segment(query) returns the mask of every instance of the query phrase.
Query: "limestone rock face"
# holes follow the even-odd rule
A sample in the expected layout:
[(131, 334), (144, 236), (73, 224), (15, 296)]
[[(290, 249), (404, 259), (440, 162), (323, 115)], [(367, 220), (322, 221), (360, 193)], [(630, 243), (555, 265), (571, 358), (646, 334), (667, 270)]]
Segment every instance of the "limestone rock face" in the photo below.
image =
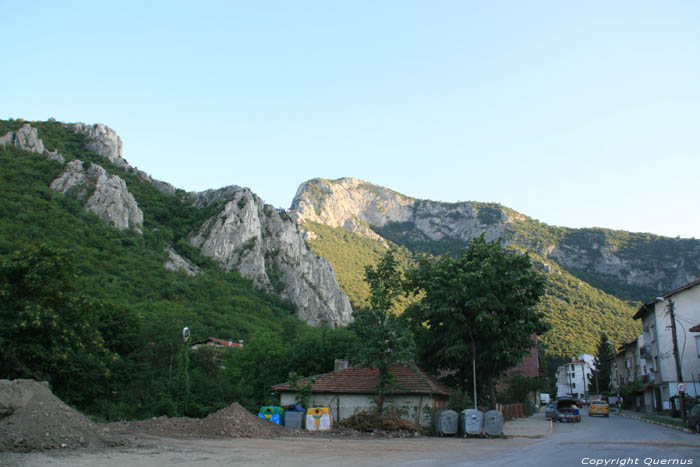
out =
[(75, 132), (85, 134), (90, 140), (87, 146), (88, 149), (96, 153), (105, 157), (117, 166), (124, 168), (130, 167), (128, 163), (122, 156), (123, 148), (123, 144), (121, 139), (114, 130), (101, 123), (90, 125), (83, 123), (76, 123), (72, 126)]
[(142, 234), (143, 220), (143, 215), (134, 198), (128, 190), (125, 181), (117, 176), (109, 176), (101, 166), (91, 163), (86, 170), (82, 161), (75, 160), (67, 164), (65, 172), (51, 183), (50, 187), (54, 190), (84, 201), (85, 209), (93, 212), (100, 216), (104, 222), (121, 230), (130, 228)]
[(168, 248), (167, 251), (168, 255), (168, 259), (164, 265), (165, 269), (173, 271), (179, 271), (183, 272), (189, 276), (194, 277), (200, 273), (200, 268), (192, 264), (180, 255), (172, 248)]
[(150, 175), (143, 171), (136, 169), (134, 169), (141, 179), (149, 183), (162, 193), (172, 196), (176, 196), (176, 188), (172, 184), (152, 178)]
[(13, 144), (19, 148), (26, 151), (39, 153), (43, 153), (45, 149), (43, 142), (38, 136), (37, 130), (28, 124), (24, 124), (15, 134)]
[(149, 183), (161, 192), (173, 196), (176, 194), (176, 188), (169, 183), (152, 178), (149, 174), (130, 165), (123, 157), (123, 141), (113, 129), (103, 124), (99, 123), (91, 125), (83, 123), (76, 123), (72, 125), (74, 131), (86, 135), (90, 141), (87, 145), (87, 149), (105, 157), (117, 166), (137, 174), (141, 179)]
[(299, 318), (313, 325), (344, 326), (352, 320), (352, 310), (348, 297), (341, 293), (330, 264), (324, 259), (317, 257), (306, 244), (297, 224), (284, 212), (264, 204), (261, 199), (248, 189), (233, 186), (192, 195), (196, 205), (201, 206), (228, 199), (220, 212), (205, 222), (189, 241), (205, 255), (213, 258), (228, 270), (238, 270), (243, 276), (251, 279), (255, 285), (269, 291), (277, 293), (297, 306)]
[(10, 132), (0, 138), (0, 146), (4, 146), (8, 145), (13, 146), (25, 151), (38, 153), (47, 155), (47, 159), (56, 161), (62, 164), (66, 162), (63, 156), (56, 151), (50, 152), (46, 149), (43, 142), (38, 136), (37, 129), (28, 124), (24, 124), (16, 133)]
[(300, 221), (308, 220), (334, 227), (343, 227), (366, 237), (383, 240), (384, 236), (397, 242), (418, 243), (443, 242), (447, 248), (464, 245), (470, 240), (483, 234), (488, 242), (502, 238), (504, 243), (535, 252), (544, 258), (549, 258), (576, 276), (581, 272), (592, 277), (617, 283), (624, 287), (631, 285), (655, 290), (659, 292), (672, 290), (697, 279), (700, 272), (700, 242), (692, 239), (676, 239), (624, 232), (618, 233), (625, 241), (608, 240), (603, 229), (568, 229), (547, 226), (514, 211), (498, 205), (472, 202), (445, 203), (411, 198), (356, 179), (345, 178), (337, 180), (316, 179), (301, 184), (293, 201), (290, 213)]
[(468, 241), (484, 233), (489, 241), (503, 236), (507, 224), (511, 221), (505, 213), (501, 213), (497, 219), (485, 222), (478, 216), (478, 208), (472, 203), (443, 203), (412, 198), (381, 187), (351, 177), (332, 181), (317, 179), (303, 183), (298, 190), (291, 207), (291, 213), (300, 221), (308, 220), (334, 227), (342, 227), (364, 236), (377, 240), (383, 239), (378, 232), (384, 227), (400, 224), (402, 229), (415, 230), (418, 234), (435, 241), (447, 238)]
[[(683, 255), (676, 255), (672, 253), (666, 257), (659, 258), (647, 252), (633, 254), (611, 244), (594, 242), (582, 243), (575, 243), (565, 238), (561, 243), (552, 250), (549, 256), (566, 268), (589, 271), (602, 276), (612, 277), (620, 281), (631, 285), (652, 288), (662, 292), (676, 289), (697, 279), (700, 272), (700, 245), (692, 241), (686, 240), (687, 246), (681, 250)], [(659, 238), (659, 242), (671, 243), (676, 239)]]

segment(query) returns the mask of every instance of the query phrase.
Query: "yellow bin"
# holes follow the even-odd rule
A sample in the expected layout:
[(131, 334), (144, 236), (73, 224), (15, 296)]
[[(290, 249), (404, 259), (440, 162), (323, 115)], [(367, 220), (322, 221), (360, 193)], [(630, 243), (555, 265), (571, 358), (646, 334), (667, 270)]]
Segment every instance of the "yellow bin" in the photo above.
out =
[(330, 431), (332, 428), (332, 413), (329, 407), (315, 407), (313, 408), (309, 408), (306, 413), (306, 429), (309, 431)]

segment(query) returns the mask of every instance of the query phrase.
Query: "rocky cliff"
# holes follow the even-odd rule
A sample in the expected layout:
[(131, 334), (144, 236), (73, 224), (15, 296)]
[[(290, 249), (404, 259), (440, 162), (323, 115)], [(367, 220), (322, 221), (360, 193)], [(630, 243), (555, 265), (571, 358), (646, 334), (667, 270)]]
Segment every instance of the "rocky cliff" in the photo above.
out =
[(142, 234), (143, 222), (143, 212), (139, 208), (132, 194), (128, 191), (125, 181), (117, 176), (109, 176), (103, 167), (95, 164), (85, 163), (79, 160), (74, 160), (66, 165), (65, 172), (51, 183), (50, 187), (55, 191), (74, 197), (82, 201), (86, 209), (95, 213), (106, 223), (122, 230), (131, 228)]
[[(177, 198), (185, 205), (192, 205), (200, 209), (216, 204), (222, 204), (221, 209), (190, 235), (190, 242), (206, 256), (213, 258), (227, 270), (236, 270), (243, 276), (252, 280), (255, 286), (277, 294), (296, 305), (299, 318), (313, 325), (344, 326), (352, 320), (352, 311), (348, 297), (341, 293), (332, 269), (327, 261), (315, 255), (308, 247), (296, 223), (284, 212), (267, 205), (248, 189), (230, 186), (221, 189), (190, 193)], [(143, 214), (120, 176), (109, 176), (101, 166), (74, 161), (67, 165), (65, 172), (51, 184), (51, 188), (83, 200), (86, 208), (98, 214), (103, 220), (120, 229), (132, 228), (141, 233), (143, 226)], [(124, 157), (122, 140), (112, 129), (102, 124), (89, 125), (78, 123), (71, 126), (74, 131), (87, 137), (87, 149), (104, 157), (117, 167), (135, 175), (168, 196), (177, 196), (177, 190), (168, 183), (153, 179), (150, 175), (131, 166)], [(167, 248), (168, 258), (163, 267), (171, 270), (181, 271), (190, 276), (198, 275), (199, 270), (171, 248)]]
[[(141, 234), (143, 225), (143, 215), (134, 198), (129, 192), (123, 179), (117, 176), (109, 176), (102, 166), (92, 164), (86, 169), (82, 161), (74, 160), (66, 165), (65, 172), (50, 184), (53, 190), (78, 198), (83, 202), (86, 210), (96, 213), (105, 222), (119, 229), (132, 228)], [(9, 132), (0, 138), (0, 146), (11, 145), (25, 151), (47, 155), (48, 159), (64, 164), (66, 160), (59, 152), (46, 149), (43, 140), (39, 138), (37, 129), (26, 123), (15, 132)], [(76, 123), (76, 127), (101, 139), (97, 140), (91, 138), (88, 147), (92, 150), (98, 150), (106, 157), (110, 156), (112, 161), (121, 160), (121, 139), (110, 129), (102, 125), (91, 127)], [(125, 162), (119, 166), (128, 166)]]
[(348, 297), (340, 292), (334, 273), (327, 261), (315, 255), (307, 246), (297, 224), (284, 212), (263, 203), (261, 199), (248, 189), (233, 186), (192, 195), (196, 206), (203, 207), (215, 202), (224, 202), (222, 209), (203, 224), (201, 228), (189, 239), (205, 255), (213, 258), (228, 270), (237, 270), (245, 277), (251, 278), (256, 286), (277, 293), (297, 306), (299, 318), (313, 325), (327, 324), (333, 327), (348, 324), (352, 318), (352, 311)]
[(38, 131), (29, 124), (24, 124), (20, 129), (15, 132), (9, 132), (0, 138), (0, 146), (4, 146), (8, 145), (13, 146), (25, 151), (43, 154), (45, 154), (49, 160), (53, 160), (61, 164), (65, 163), (64, 157), (56, 151), (48, 151), (45, 147), (43, 142), (38, 136)]
[[(213, 258), (227, 270), (237, 270), (245, 277), (250, 278), (256, 286), (279, 295), (297, 306), (299, 318), (313, 325), (346, 326), (352, 319), (352, 311), (348, 297), (341, 293), (332, 269), (327, 261), (316, 256), (306, 245), (303, 234), (292, 219), (284, 213), (262, 203), (261, 199), (249, 190), (235, 186), (220, 189), (189, 193), (180, 200), (201, 209), (220, 202), (224, 207), (190, 236), (190, 241), (204, 255)], [(78, 161), (70, 163), (64, 174), (51, 185), (54, 189), (80, 197), (86, 197), (91, 193), (86, 205), (117, 228), (135, 228), (140, 232), (143, 226), (143, 215), (128, 191), (120, 191), (127, 186), (120, 177), (108, 177), (99, 166), (91, 166), (86, 170)], [(136, 175), (166, 195), (176, 196), (176, 189), (168, 183), (153, 179), (150, 175), (131, 166), (123, 156), (123, 142), (114, 130), (101, 124), (89, 125), (78, 123), (73, 125), (73, 131), (86, 135), (88, 140), (87, 148), (106, 158), (116, 166)], [(181, 271), (192, 276), (198, 274), (198, 270), (173, 250), (168, 248), (168, 259), (164, 266), (168, 269)], [(106, 203), (106, 193), (110, 193), (114, 202)]]
[(482, 234), (490, 241), (499, 238), (517, 247), (534, 251), (543, 257), (556, 262), (573, 274), (601, 289), (625, 299), (642, 300), (655, 293), (671, 290), (697, 278), (700, 273), (700, 241), (688, 239), (671, 239), (648, 234), (639, 234), (601, 229), (572, 229), (547, 226), (510, 209), (496, 204), (473, 202), (446, 203), (415, 199), (357, 179), (345, 178), (336, 180), (315, 179), (302, 183), (293, 201), (290, 213), (301, 222), (307, 220), (335, 227), (342, 227), (369, 238), (390, 240), (414, 250), (438, 254), (462, 248), (470, 240)]

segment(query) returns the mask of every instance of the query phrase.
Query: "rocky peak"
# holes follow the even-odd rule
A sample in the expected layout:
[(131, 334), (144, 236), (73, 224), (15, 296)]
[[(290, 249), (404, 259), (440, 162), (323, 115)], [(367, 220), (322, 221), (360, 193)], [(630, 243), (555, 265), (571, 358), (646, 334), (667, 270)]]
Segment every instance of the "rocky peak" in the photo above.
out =
[(336, 180), (314, 179), (301, 184), (293, 201), (291, 210), (294, 216), (300, 221), (308, 220), (334, 227), (342, 227), (370, 238), (381, 239), (378, 230), (399, 223), (402, 229), (411, 229), (432, 240), (440, 240), (447, 237), (467, 241), (484, 233), (489, 241), (503, 236), (506, 225), (511, 221), (505, 213), (500, 211), (487, 220), (480, 212), (481, 208), (476, 204), (467, 202), (455, 203), (443, 203), (412, 198), (382, 187), (353, 178), (344, 178)]
[(92, 124), (76, 123), (72, 125), (73, 131), (83, 134), (89, 139), (86, 148), (104, 157), (117, 166), (137, 174), (143, 180), (149, 183), (163, 193), (173, 196), (176, 194), (176, 188), (171, 184), (153, 178), (147, 173), (131, 166), (123, 157), (123, 144), (122, 140), (115, 130), (101, 123)]
[(193, 195), (196, 205), (202, 206), (227, 199), (220, 212), (208, 219), (189, 241), (205, 255), (213, 258), (228, 270), (238, 270), (243, 276), (251, 279), (256, 286), (279, 295), (297, 306), (299, 318), (313, 325), (327, 324), (333, 327), (348, 324), (352, 319), (352, 311), (348, 297), (341, 293), (331, 266), (326, 260), (316, 256), (308, 247), (297, 225), (286, 212), (264, 204), (259, 197), (246, 188), (232, 186), (219, 190), (213, 190)]
[(46, 155), (48, 159), (56, 161), (62, 164), (66, 162), (63, 156), (56, 151), (51, 152), (46, 149), (43, 142), (38, 136), (37, 129), (26, 123), (16, 133), (10, 132), (0, 138), (0, 146), (4, 146), (8, 145), (15, 146), (22, 150)]
[(52, 182), (50, 186), (53, 190), (76, 198), (84, 202), (85, 209), (93, 212), (100, 216), (104, 222), (121, 230), (132, 228), (140, 234), (143, 227), (143, 213), (139, 208), (132, 194), (128, 191), (126, 183), (123, 179), (117, 176), (109, 176), (103, 168), (96, 164), (89, 164), (87, 170), (81, 160), (74, 160), (66, 165), (64, 173)]
[(446, 203), (411, 198), (356, 179), (345, 178), (337, 180), (317, 179), (302, 183), (292, 203), (293, 215), (301, 221), (307, 220), (335, 227), (342, 227), (368, 237), (382, 240), (387, 239), (411, 248), (442, 251), (453, 251), (466, 245), (468, 241), (483, 234), (488, 242), (500, 238), (519, 249), (533, 250), (543, 257), (550, 259), (572, 274), (624, 299), (644, 299), (644, 293), (649, 295), (677, 288), (696, 279), (700, 270), (700, 241), (692, 239), (673, 239), (650, 235), (600, 229), (571, 229), (548, 226), (497, 204), (470, 202)]
[(83, 123), (77, 123), (73, 124), (73, 131), (86, 135), (90, 140), (87, 145), (88, 149), (106, 158), (116, 165), (123, 168), (129, 167), (128, 162), (123, 157), (123, 144), (121, 139), (114, 130), (101, 123), (91, 125)]

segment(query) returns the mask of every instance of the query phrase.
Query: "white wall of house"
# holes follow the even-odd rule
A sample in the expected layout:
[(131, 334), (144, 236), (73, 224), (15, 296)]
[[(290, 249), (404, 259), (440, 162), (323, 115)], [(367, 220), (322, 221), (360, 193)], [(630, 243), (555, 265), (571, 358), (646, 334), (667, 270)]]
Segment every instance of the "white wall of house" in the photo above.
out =
[[(670, 408), (669, 398), (678, 394), (677, 387), (678, 381), (673, 346), (670, 315), (668, 311), (668, 299), (664, 302), (657, 302), (653, 305), (653, 309), (642, 318), (642, 325), (644, 336), (648, 336), (649, 348), (648, 359), (654, 369), (654, 382), (660, 384), (662, 404), (664, 411)], [(683, 379), (686, 384), (688, 394), (693, 396), (700, 395), (700, 343), (699, 334), (688, 331), (690, 327), (700, 323), (700, 284), (679, 292), (669, 298), (673, 300), (676, 320), (677, 339)]]
[[(588, 354), (584, 354), (576, 358), (572, 359), (572, 362), (562, 365), (557, 368), (556, 380), (557, 384), (557, 396), (569, 394), (579, 398), (590, 397), (590, 392), (588, 391), (589, 377), (592, 373), (594, 357)], [(583, 360), (583, 362), (574, 363), (574, 360)]]
[[(338, 421), (347, 418), (360, 411), (371, 411), (374, 407), (371, 395), (355, 394), (335, 394), (313, 393), (310, 402), (310, 406), (323, 407), (330, 407), (333, 414), (333, 420)], [(385, 401), (385, 407), (392, 407), (400, 409), (403, 418), (424, 426), (429, 425), (431, 421), (428, 410), (432, 407), (432, 398), (427, 395), (400, 395), (388, 397)], [(284, 407), (295, 404), (295, 393), (282, 392), (280, 404)]]

